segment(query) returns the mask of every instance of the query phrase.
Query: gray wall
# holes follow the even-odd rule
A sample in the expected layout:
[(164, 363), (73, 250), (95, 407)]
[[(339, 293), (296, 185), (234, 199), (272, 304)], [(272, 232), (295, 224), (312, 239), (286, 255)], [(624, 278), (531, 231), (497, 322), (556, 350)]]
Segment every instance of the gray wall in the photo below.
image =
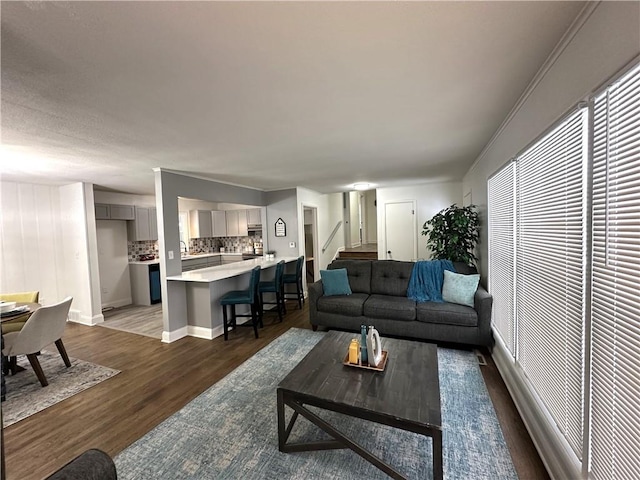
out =
[[(165, 277), (181, 274), (181, 266), (178, 219), (178, 196), (212, 202), (234, 203), (261, 206), (265, 205), (265, 194), (261, 191), (188, 176), (160, 169), (155, 169), (155, 187), (159, 240), (161, 277), (163, 300), (163, 312), (164, 332), (174, 332), (181, 329), (186, 329), (186, 295), (182, 282), (167, 282)], [(169, 252), (173, 252), (173, 259), (169, 259)], [(186, 330), (180, 334), (186, 334)]]
[[(298, 245), (299, 224), (297, 206), (297, 194), (296, 189), (288, 189), (279, 191), (265, 192), (265, 198), (267, 206), (266, 212), (267, 248), (270, 251), (275, 251), (277, 256), (297, 256), (304, 253), (303, 246)], [(286, 237), (275, 237), (275, 223), (280, 217), (286, 223)], [(289, 242), (296, 242), (295, 248), (289, 248)]]

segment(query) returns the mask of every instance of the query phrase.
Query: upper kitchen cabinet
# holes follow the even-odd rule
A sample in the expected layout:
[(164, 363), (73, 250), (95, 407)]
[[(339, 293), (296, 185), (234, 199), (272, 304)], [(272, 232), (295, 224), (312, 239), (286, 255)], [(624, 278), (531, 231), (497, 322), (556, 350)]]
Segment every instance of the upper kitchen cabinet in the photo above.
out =
[(226, 211), (215, 211), (215, 210), (211, 212), (212, 220), (212, 231), (213, 237), (225, 237), (229, 234), (227, 234)]
[(156, 208), (154, 207), (142, 207), (134, 206), (135, 216), (134, 220), (128, 223), (128, 236), (130, 241), (137, 241), (158, 240)]
[(103, 204), (95, 203), (95, 216), (96, 220), (134, 220), (135, 218), (134, 205)]
[(213, 236), (212, 225), (212, 215), (211, 210), (191, 210), (189, 213), (189, 226), (190, 238), (209, 238)]
[(248, 209), (247, 212), (247, 222), (249, 226), (257, 226), (262, 224), (261, 213), (261, 209), (259, 208), (256, 208), (252, 209)]
[(227, 236), (248, 236), (247, 221), (247, 210), (227, 210), (226, 214)]

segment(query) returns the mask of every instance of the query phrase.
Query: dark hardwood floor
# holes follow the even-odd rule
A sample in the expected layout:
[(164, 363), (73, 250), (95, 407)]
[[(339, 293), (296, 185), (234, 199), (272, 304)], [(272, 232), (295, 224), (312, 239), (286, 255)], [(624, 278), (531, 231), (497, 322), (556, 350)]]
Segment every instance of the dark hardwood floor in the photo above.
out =
[[(228, 343), (220, 337), (210, 341), (188, 337), (170, 344), (163, 344), (157, 339), (104, 328), (91, 327), (69, 323), (63, 338), (69, 355), (120, 370), (121, 374), (4, 429), (6, 476), (8, 480), (42, 479), (88, 448), (99, 448), (114, 456), (223, 377), (263, 347), (292, 327), (309, 328), (307, 306), (301, 311), (290, 301), (285, 321), (277, 324), (277, 316), (272, 314), (265, 317), (265, 327), (256, 341), (250, 328), (231, 333)], [(499, 418), (512, 458), (520, 479), (543, 479), (549, 477), (492, 361), (487, 354), (488, 365), (481, 368)]]

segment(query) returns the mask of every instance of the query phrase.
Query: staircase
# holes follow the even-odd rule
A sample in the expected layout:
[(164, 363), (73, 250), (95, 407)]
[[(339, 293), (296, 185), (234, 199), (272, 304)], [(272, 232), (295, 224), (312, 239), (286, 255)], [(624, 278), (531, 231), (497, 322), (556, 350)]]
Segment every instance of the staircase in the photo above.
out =
[(353, 248), (348, 248), (344, 250), (339, 252), (338, 258), (343, 259), (353, 259), (374, 260), (378, 260), (377, 244), (363, 244), (362, 246)]

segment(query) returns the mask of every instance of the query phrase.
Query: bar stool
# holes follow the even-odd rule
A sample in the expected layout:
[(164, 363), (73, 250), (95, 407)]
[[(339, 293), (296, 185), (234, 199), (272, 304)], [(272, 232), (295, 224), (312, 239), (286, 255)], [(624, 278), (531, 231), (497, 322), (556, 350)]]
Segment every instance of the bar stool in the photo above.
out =
[[(304, 292), (302, 282), (302, 269), (304, 261), (304, 256), (299, 256), (296, 262), (296, 268), (294, 274), (285, 274), (283, 277), (283, 281), (285, 288), (288, 283), (296, 286), (296, 292), (286, 292), (286, 289), (283, 294), (286, 299), (288, 295), (290, 298), (296, 298), (300, 309), (302, 309), (302, 305), (304, 301)], [(295, 295), (295, 297), (291, 297), (291, 296)]]
[[(223, 324), (224, 336), (225, 342), (228, 338), (228, 329), (231, 325), (234, 329), (238, 326), (253, 326), (255, 338), (258, 338), (258, 325), (262, 326), (262, 318), (260, 302), (260, 298), (258, 292), (258, 287), (260, 280), (261, 266), (256, 266), (251, 271), (249, 286), (248, 290), (232, 291), (224, 295), (220, 300), (223, 310)], [(236, 305), (250, 305), (251, 310), (251, 314), (236, 314)], [(236, 321), (237, 317), (249, 317), (252, 319), (251, 323), (247, 322), (244, 324), (237, 325)], [(231, 306), (231, 318), (228, 318), (227, 310), (227, 306)]]
[[(283, 281), (285, 262), (282, 260), (277, 263), (273, 281), (260, 281), (258, 289), (260, 297), (260, 302), (262, 306), (262, 311), (264, 314), (264, 305), (276, 305), (278, 315), (281, 322), (283, 319), (283, 314), (285, 313), (284, 296), (284, 286)], [(264, 293), (275, 293), (275, 302), (265, 302), (263, 298)]]

